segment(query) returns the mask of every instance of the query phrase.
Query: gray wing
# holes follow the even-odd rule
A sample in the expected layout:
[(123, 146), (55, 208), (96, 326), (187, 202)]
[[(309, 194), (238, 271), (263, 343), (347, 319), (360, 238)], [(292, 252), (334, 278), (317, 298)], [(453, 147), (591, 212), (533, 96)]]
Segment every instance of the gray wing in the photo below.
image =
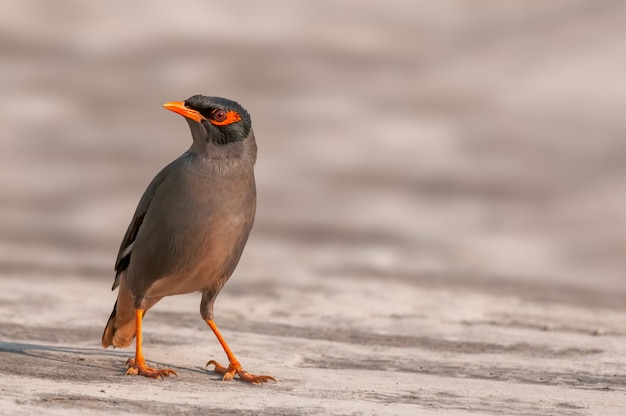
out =
[(115, 270), (116, 274), (112, 290), (115, 290), (119, 285), (121, 276), (125, 271), (129, 265), (132, 252), (137, 235), (150, 204), (157, 190), (164, 180), (171, 165), (171, 164), (162, 169), (152, 181), (144, 193), (138, 205), (121, 243), (117, 258), (115, 262)]

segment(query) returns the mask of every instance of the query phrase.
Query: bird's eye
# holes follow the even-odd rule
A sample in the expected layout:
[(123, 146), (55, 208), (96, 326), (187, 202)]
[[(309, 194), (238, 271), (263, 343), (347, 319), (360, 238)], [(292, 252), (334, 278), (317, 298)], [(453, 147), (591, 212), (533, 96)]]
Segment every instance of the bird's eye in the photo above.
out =
[(220, 122), (224, 121), (227, 117), (227, 114), (225, 110), (220, 109), (213, 111), (212, 116), (213, 120)]
[(212, 111), (208, 119), (210, 123), (216, 126), (226, 126), (237, 122), (241, 120), (241, 116), (237, 112), (232, 110), (217, 109)]

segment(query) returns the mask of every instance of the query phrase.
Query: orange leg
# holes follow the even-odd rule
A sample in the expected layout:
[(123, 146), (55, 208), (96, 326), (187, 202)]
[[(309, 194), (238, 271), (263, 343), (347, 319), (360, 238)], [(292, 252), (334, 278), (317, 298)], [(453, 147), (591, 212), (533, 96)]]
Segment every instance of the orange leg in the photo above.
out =
[(243, 370), (240, 364), (232, 352), (222, 336), (213, 320), (205, 320), (214, 333), (224, 350), (229, 361), (229, 365), (228, 368), (224, 367), (214, 360), (209, 361), (206, 366), (213, 364), (215, 367), (214, 371), (219, 374), (223, 374), (223, 380), (232, 380), (236, 373), (242, 381), (253, 383), (263, 383), (271, 380), (276, 382), (275, 378), (267, 375), (256, 375), (250, 374)]
[(126, 375), (141, 375), (147, 377), (160, 379), (165, 376), (169, 376), (171, 374), (178, 376), (175, 371), (170, 369), (163, 369), (159, 370), (147, 367), (142, 351), (142, 321), (145, 311), (141, 309), (135, 309), (136, 323), (136, 350), (135, 359), (130, 358), (127, 360), (128, 370), (126, 371)]

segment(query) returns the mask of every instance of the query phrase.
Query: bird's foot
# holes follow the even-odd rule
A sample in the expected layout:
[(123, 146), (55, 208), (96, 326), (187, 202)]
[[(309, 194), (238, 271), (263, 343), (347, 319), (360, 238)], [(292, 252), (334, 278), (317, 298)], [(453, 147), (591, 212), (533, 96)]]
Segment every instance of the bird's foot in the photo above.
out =
[(147, 366), (144, 360), (138, 360), (131, 358), (129, 358), (126, 363), (128, 367), (128, 369), (124, 375), (139, 375), (151, 378), (158, 379), (171, 375), (177, 376), (176, 372), (171, 369), (155, 369)]
[(228, 368), (224, 367), (214, 360), (210, 360), (206, 365), (207, 367), (212, 364), (215, 366), (214, 371), (219, 374), (223, 375), (223, 380), (229, 380), (233, 379), (236, 373), (242, 381), (251, 383), (256, 384), (261, 384), (270, 381), (270, 380), (276, 382), (276, 379), (274, 377), (266, 375), (255, 375), (248, 373), (242, 369), (241, 365), (237, 362), (233, 363), (233, 362), (230, 363)]

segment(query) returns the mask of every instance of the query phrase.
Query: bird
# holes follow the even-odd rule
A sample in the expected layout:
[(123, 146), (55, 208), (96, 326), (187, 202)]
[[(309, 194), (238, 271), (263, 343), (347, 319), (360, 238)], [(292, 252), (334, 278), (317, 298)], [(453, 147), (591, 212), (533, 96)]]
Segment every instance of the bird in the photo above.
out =
[(164, 107), (184, 117), (191, 129), (192, 143), (189, 149), (159, 172), (150, 183), (140, 200), (133, 217), (123, 237), (115, 263), (115, 277), (112, 290), (119, 288), (116, 301), (102, 336), (102, 347), (129, 347), (135, 337), (135, 358), (128, 358), (126, 374), (157, 378), (178, 374), (172, 369), (155, 369), (147, 365), (142, 348), (142, 324), (145, 313), (164, 297), (201, 291), (200, 314), (223, 348), (229, 362), (226, 367), (211, 359), (205, 366), (214, 365), (214, 371), (228, 381), (236, 376), (244, 382), (254, 383), (277, 382), (273, 376), (250, 374), (244, 370), (224, 339), (214, 321), (214, 301), (238, 264), (253, 225), (256, 208), (256, 188), (254, 170), (257, 154), (257, 147), (249, 112), (236, 102), (225, 98), (194, 95), (186, 100), (165, 103)]

